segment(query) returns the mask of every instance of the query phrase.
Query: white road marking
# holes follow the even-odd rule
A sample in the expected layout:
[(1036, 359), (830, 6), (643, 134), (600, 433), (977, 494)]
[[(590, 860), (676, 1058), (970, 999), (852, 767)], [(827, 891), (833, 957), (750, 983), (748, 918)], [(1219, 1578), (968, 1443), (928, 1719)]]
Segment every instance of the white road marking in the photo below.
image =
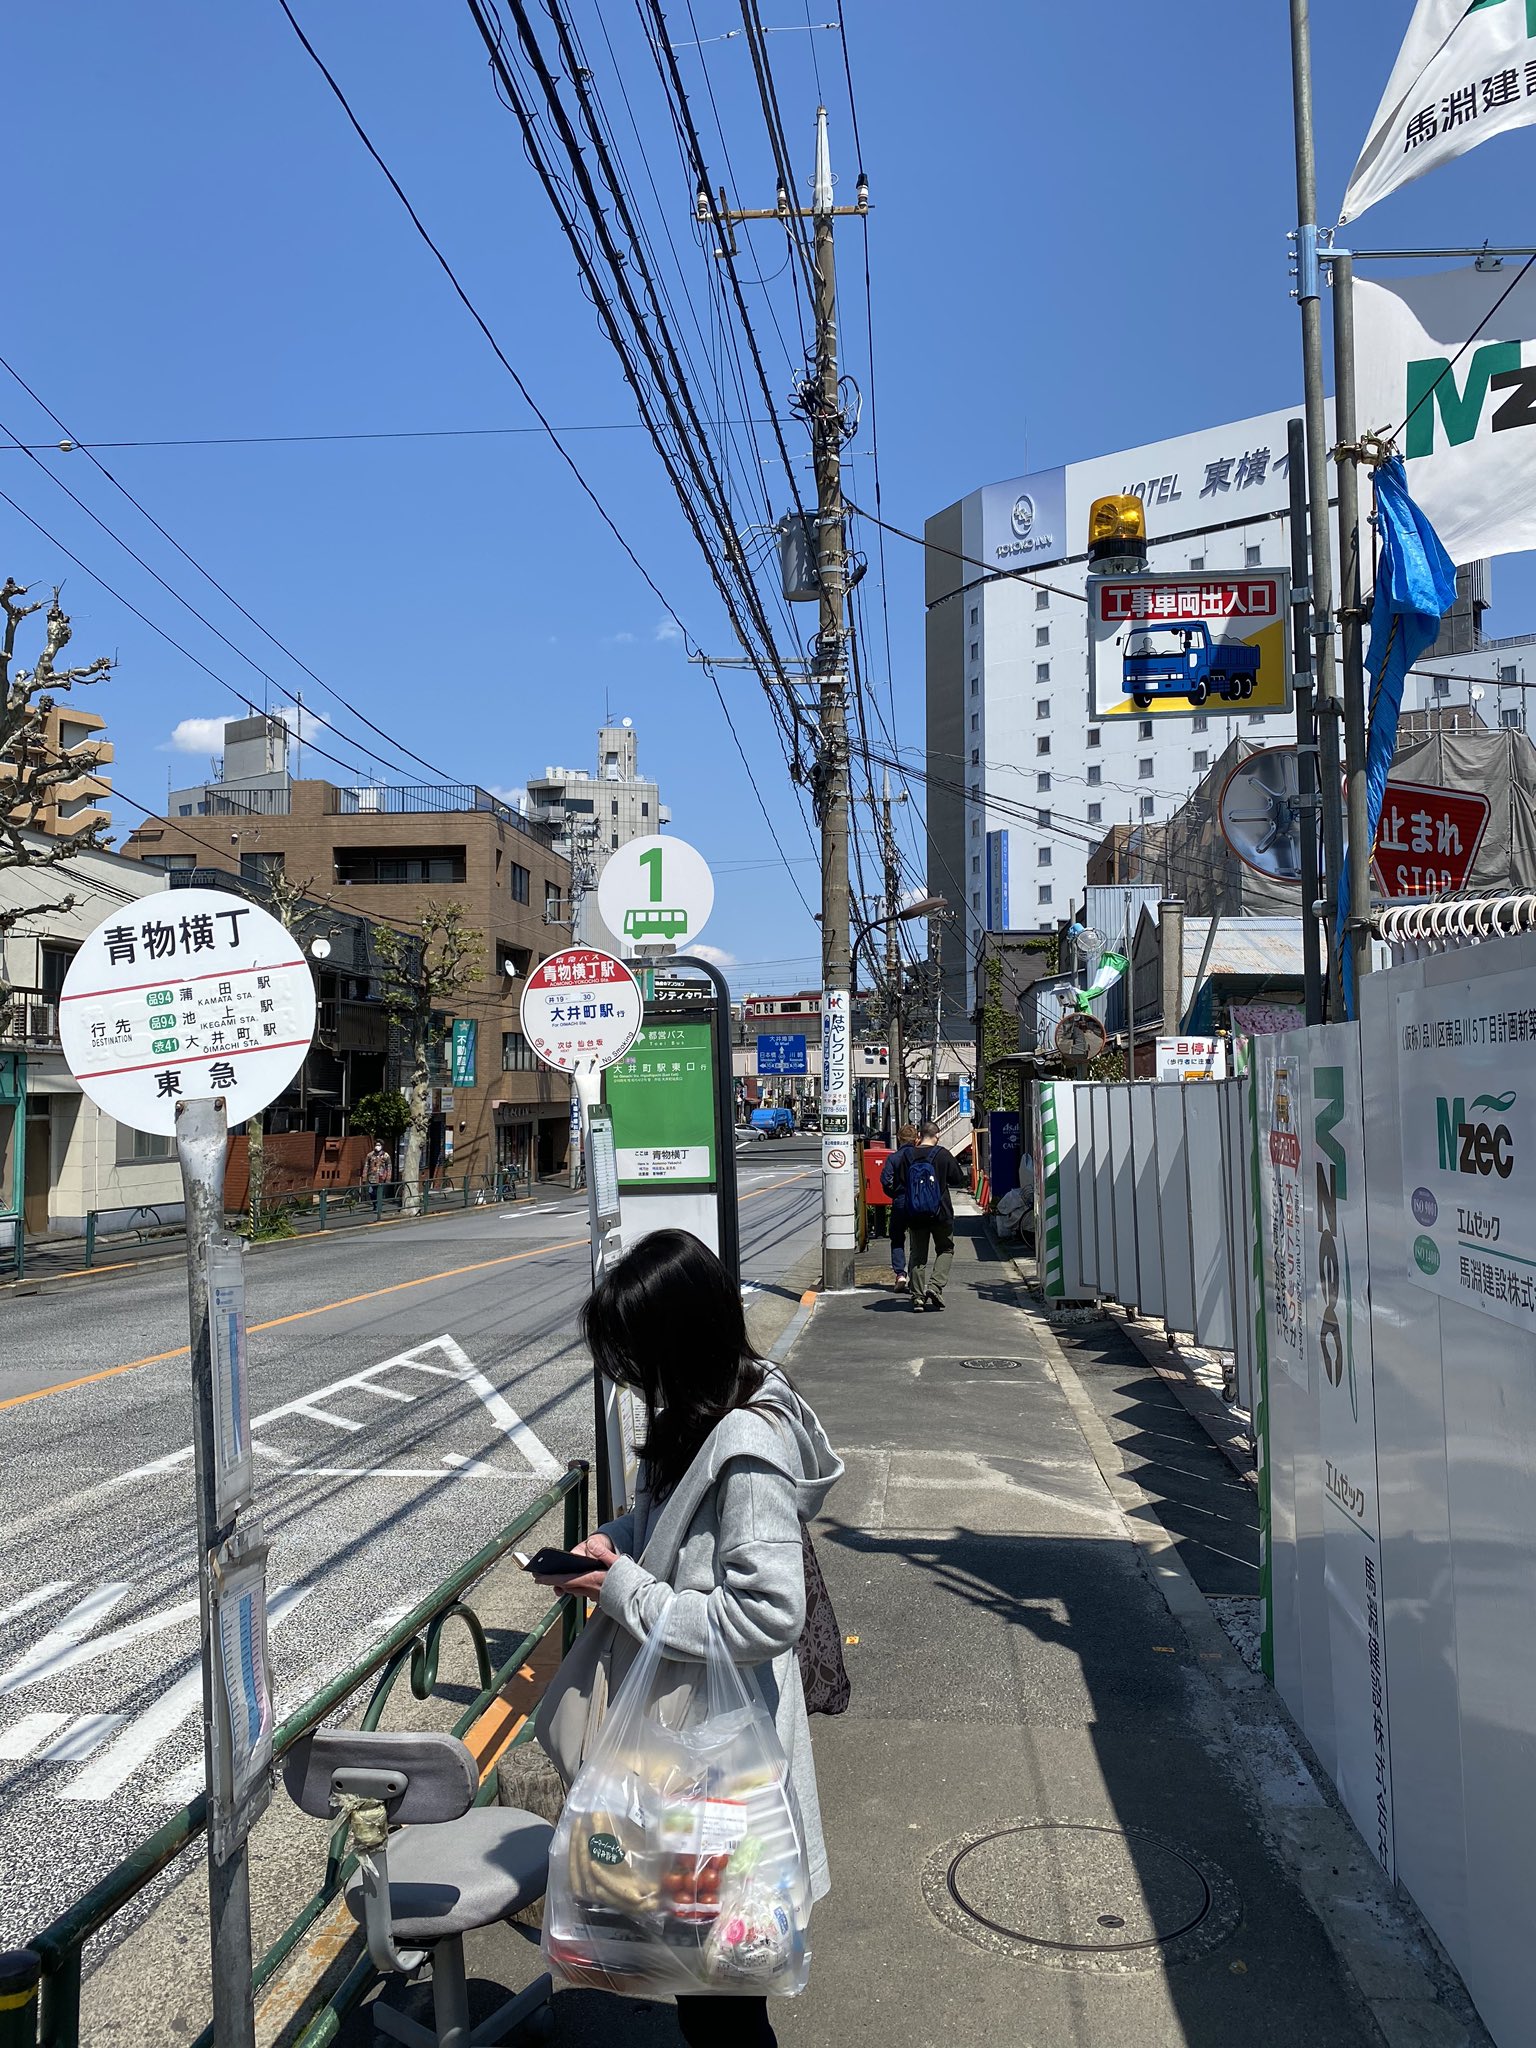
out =
[[(63, 1632), (75, 1618), (70, 1616), (62, 1628), (44, 1639), (8, 1672), (0, 1676), (0, 1696), (107, 1656), (141, 1638), (169, 1629), (198, 1616), (199, 1602), (196, 1597), (118, 1628), (107, 1635), (80, 1641), (81, 1630), (67, 1638)], [(115, 1605), (127, 1589), (108, 1586), (98, 1589), (98, 1595), (115, 1592), (116, 1598), (107, 1604)], [(107, 1608), (100, 1608), (91, 1618), (98, 1619)], [(81, 1602), (82, 1609), (91, 1603)]]
[[(560, 1476), (561, 1464), (473, 1362), (448, 1333), (250, 1418), (255, 1453), (286, 1463), (291, 1476), (439, 1479), (451, 1476), (486, 1477), (496, 1472), (481, 1460), (445, 1453), (441, 1467), (425, 1468), (363, 1463), (356, 1466), (296, 1465), (255, 1441), (255, 1432), (289, 1417), (301, 1417), (349, 1432), (361, 1432), (366, 1425), (320, 1405), (348, 1391), (372, 1394), (393, 1401), (415, 1401), (417, 1393), (382, 1383), (385, 1373), (410, 1373), (460, 1383), (473, 1392), (537, 1478), (550, 1481)], [(192, 1446), (186, 1446), (120, 1476), (118, 1483), (164, 1473), (192, 1459)], [(417, 1354), (438, 1351), (447, 1363), (433, 1364)]]
[(126, 1713), (114, 1712), (82, 1716), (59, 1737), (40, 1752), (38, 1761), (49, 1762), (79, 1761), (88, 1757), (126, 1721)]
[(67, 1579), (36, 1588), (9, 1607), (0, 1611), (0, 1626), (29, 1612), (65, 1591), (72, 1582)]
[(0, 1760), (11, 1761), (25, 1759), (69, 1720), (69, 1714), (58, 1712), (39, 1712), (25, 1716), (0, 1736)]
[(22, 1658), (0, 1677), (0, 1697), (59, 1669), (68, 1668), (74, 1646), (108, 1613), (126, 1597), (130, 1589), (127, 1583), (109, 1582), (99, 1586), (77, 1604), (57, 1627), (46, 1634)]
[[(113, 1797), (131, 1773), (163, 1743), (189, 1714), (201, 1709), (203, 1673), (197, 1665), (167, 1690), (155, 1704), (136, 1717), (112, 1744), (96, 1756), (59, 1794), (60, 1798), (81, 1802), (100, 1801)], [(316, 1588), (310, 1584), (284, 1589), (269, 1602), (269, 1629), (274, 1631)], [(197, 1767), (201, 1784), (201, 1762)]]

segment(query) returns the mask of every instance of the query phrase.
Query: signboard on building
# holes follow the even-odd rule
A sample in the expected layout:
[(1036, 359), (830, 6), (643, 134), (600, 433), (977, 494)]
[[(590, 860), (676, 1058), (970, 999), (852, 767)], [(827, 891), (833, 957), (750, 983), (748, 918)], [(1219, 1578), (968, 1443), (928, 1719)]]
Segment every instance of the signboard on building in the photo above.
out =
[(231, 1128), (275, 1099), (298, 1072), (313, 1039), (317, 1007), (313, 979), (298, 943), (275, 918), (243, 898), (217, 890), (187, 889), (144, 897), (113, 912), (87, 936), (70, 965), (58, 1002), (60, 1039), (69, 1069), (98, 1108), (130, 1129), (174, 1135), (178, 1100), (223, 1096)]
[(823, 1026), (822, 1131), (829, 1135), (847, 1135), (849, 1126), (850, 1094), (850, 997), (847, 990), (827, 989), (823, 997), (822, 1020)]
[(1063, 466), (983, 487), (981, 557), (988, 567), (1023, 569), (1061, 559), (1072, 552), (1066, 521), (1066, 472)]
[(570, 947), (550, 956), (529, 974), (520, 1004), (520, 1023), (525, 1038), (543, 1062), (567, 1072), (603, 1069), (622, 1057), (634, 1043), (643, 1022), (643, 997), (625, 963), (592, 948)]
[(606, 1097), (612, 1114), (619, 1191), (658, 1183), (708, 1185), (715, 1180), (716, 1113), (710, 1025), (706, 1022), (646, 1025), (630, 1051), (606, 1070)]
[(598, 911), (604, 924), (628, 947), (686, 949), (701, 933), (713, 908), (714, 886), (709, 866), (692, 846), (673, 837), (635, 839), (612, 854), (598, 879)]
[(1532, 1049), (1536, 1047), (1536, 969), (1405, 992), (1396, 999), (1399, 1064), (1399, 1102), (1407, 1278), (1414, 1284), (1530, 1333), (1536, 1332), (1536, 1087), (1527, 1084)]
[(986, 833), (986, 920), (988, 930), (1007, 931), (1010, 927), (1009, 884), (1009, 833), (1005, 828)]
[(473, 1019), (455, 1019), (452, 1027), (451, 1050), (451, 1069), (454, 1088), (473, 1088), (476, 1084), (476, 1061), (478, 1021)]
[(1156, 1042), (1155, 1077), (1157, 1081), (1185, 1082), (1201, 1080), (1224, 1080), (1227, 1074), (1225, 1041), (1218, 1037), (1159, 1037)]
[(1373, 856), (1375, 878), (1383, 896), (1397, 899), (1436, 895), (1464, 889), (1490, 816), (1489, 798), (1479, 793), (1387, 780)]
[(757, 1034), (757, 1071), (759, 1075), (804, 1075), (808, 1073), (806, 1034)]
[(1156, 572), (1087, 577), (1090, 716), (1096, 719), (1190, 717), (1203, 712), (1288, 710), (1292, 700), (1288, 626), (1289, 576), (1280, 570)]

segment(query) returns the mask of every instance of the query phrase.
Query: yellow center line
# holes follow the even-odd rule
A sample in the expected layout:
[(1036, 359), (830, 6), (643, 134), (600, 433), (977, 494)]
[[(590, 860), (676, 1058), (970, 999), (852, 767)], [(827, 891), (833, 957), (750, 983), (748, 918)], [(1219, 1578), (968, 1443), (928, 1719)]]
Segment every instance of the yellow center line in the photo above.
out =
[[(274, 1318), (249, 1326), (248, 1335), (366, 1302), (446, 1278), (459, 1277), (589, 1244), (589, 1238), (581, 1237), (451, 1268)], [(16, 1396), (0, 1399), (0, 1411), (27, 1404), (51, 1395), (96, 1383), (145, 1367), (187, 1356), (190, 1346), (182, 1346)], [(778, 1190), (770, 1187), (739, 1198), (743, 1202)], [(778, 1185), (809, 1177), (803, 1171)]]

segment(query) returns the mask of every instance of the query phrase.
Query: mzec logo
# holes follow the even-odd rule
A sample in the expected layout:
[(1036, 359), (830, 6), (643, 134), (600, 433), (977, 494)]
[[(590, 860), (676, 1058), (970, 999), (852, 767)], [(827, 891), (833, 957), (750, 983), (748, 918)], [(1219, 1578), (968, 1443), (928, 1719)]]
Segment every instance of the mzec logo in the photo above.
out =
[[(1348, 1371), (1351, 1405), (1359, 1415), (1352, 1330), (1352, 1303), (1347, 1244), (1341, 1273), (1338, 1205), (1348, 1200), (1347, 1158), (1336, 1132), (1344, 1111), (1343, 1069), (1335, 1065), (1314, 1069), (1314, 1139), (1316, 1147), (1317, 1271), (1324, 1304), (1318, 1343), (1322, 1362), (1330, 1384), (1339, 1387)], [(1341, 1276), (1345, 1300), (1345, 1328), (1340, 1326), (1339, 1301)]]
[(1437, 1097), (1437, 1145), (1440, 1170), (1485, 1177), (1491, 1174), (1507, 1180), (1514, 1169), (1514, 1140), (1507, 1123), (1491, 1120), (1505, 1116), (1516, 1101), (1516, 1090), (1499, 1095), (1480, 1095), (1472, 1100), (1472, 1111), (1487, 1110), (1488, 1118), (1474, 1119), (1468, 1117), (1464, 1097)]
[(1473, 350), (1459, 384), (1453, 359), (1437, 357), (1407, 362), (1406, 368), (1404, 453), (1409, 460), (1436, 452), (1437, 422), (1449, 447), (1469, 443), (1483, 426), (1490, 393), (1508, 393), (1492, 409), (1486, 425), (1493, 434), (1536, 425), (1536, 366), (1522, 366), (1520, 341), (1489, 342)]

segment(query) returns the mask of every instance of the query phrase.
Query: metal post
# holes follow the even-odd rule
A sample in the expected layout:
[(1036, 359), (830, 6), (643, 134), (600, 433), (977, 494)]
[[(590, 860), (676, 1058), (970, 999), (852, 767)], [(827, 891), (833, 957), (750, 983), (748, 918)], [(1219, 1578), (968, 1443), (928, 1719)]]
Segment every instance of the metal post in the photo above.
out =
[(1341, 660), (1345, 751), (1348, 787), (1348, 863), (1350, 910), (1343, 941), (1350, 951), (1357, 1005), (1361, 979), (1370, 972), (1370, 848), (1367, 821), (1366, 766), (1367, 738), (1363, 643), (1364, 608), (1359, 507), (1359, 459), (1354, 450), (1357, 439), (1353, 321), (1353, 266), (1351, 256), (1340, 252), (1332, 261), (1336, 448), (1339, 507)]
[[(1332, 627), (1332, 571), (1327, 437), (1316, 211), (1316, 180), (1310, 60), (1309, 0), (1290, 0), (1296, 178), (1298, 214), (1297, 293), (1302, 325), (1313, 627), (1316, 647), (1316, 696), (1325, 869), (1331, 882), (1344, 872), (1344, 839), (1340, 784), (1340, 718)], [(1342, 1018), (1342, 991), (1329, 921), (1329, 1012)]]
[(94, 1266), (97, 1223), (97, 1212), (93, 1210), (86, 1214), (85, 1245), (85, 1265), (88, 1270)]
[(689, 968), (709, 978), (715, 998), (717, 1170), (717, 1225), (720, 1261), (739, 1285), (741, 1278), (740, 1225), (734, 1147), (734, 1093), (732, 1069), (732, 1018), (730, 988), (725, 976), (712, 963), (695, 955), (677, 955), (669, 965)]
[(928, 1109), (930, 1117), (937, 1121), (939, 1113), (938, 1092), (938, 1071), (941, 1028), (942, 993), (942, 923), (935, 917), (930, 921), (931, 943), (935, 982), (933, 1039), (931, 1048)]
[[(215, 1760), (219, 1722), (228, 1713), (214, 1680), (214, 1558), (223, 1537), (218, 1508), (218, 1447), (214, 1389), (213, 1333), (210, 1318), (210, 1267), (223, 1222), (223, 1190), (226, 1144), (226, 1104), (220, 1099), (187, 1099), (176, 1105), (178, 1147), (185, 1205), (191, 1360), (195, 1415), (194, 1434), (202, 1662), (205, 1772), (211, 1805), (220, 1772)], [(210, 1853), (208, 1860), (212, 1970), (211, 1982), (215, 2048), (254, 2048), (249, 1880), (246, 1849), (243, 1839), (222, 1860)]]
[(1301, 848), (1301, 915), (1305, 1014), (1308, 1025), (1324, 1022), (1322, 962), (1316, 906), (1319, 894), (1319, 847), (1316, 722), (1314, 706), (1312, 622), (1308, 543), (1308, 506), (1305, 467), (1305, 426), (1301, 420), (1290, 420), (1287, 428), (1294, 668)]
[[(830, 1012), (846, 1005), (848, 1034), (851, 1039), (851, 990), (849, 870), (849, 789), (845, 691), (846, 540), (840, 457), (843, 429), (838, 371), (833, 196), (826, 109), (818, 108), (813, 206), (815, 271), (816, 399), (813, 417), (813, 456), (818, 502), (818, 556), (820, 615), (815, 665), (820, 679), (823, 1020), (824, 1044)], [(853, 1286), (857, 1205), (850, 1147), (842, 1147), (843, 1167), (823, 1170), (823, 1285), (830, 1290)], [(848, 1136), (848, 1103), (823, 1108), (822, 1127), (825, 1134)]]
[(40, 1957), (30, 1949), (21, 1949), (0, 1953), (0, 2048), (36, 2048), (38, 2016), (37, 1994), (41, 1967)]

